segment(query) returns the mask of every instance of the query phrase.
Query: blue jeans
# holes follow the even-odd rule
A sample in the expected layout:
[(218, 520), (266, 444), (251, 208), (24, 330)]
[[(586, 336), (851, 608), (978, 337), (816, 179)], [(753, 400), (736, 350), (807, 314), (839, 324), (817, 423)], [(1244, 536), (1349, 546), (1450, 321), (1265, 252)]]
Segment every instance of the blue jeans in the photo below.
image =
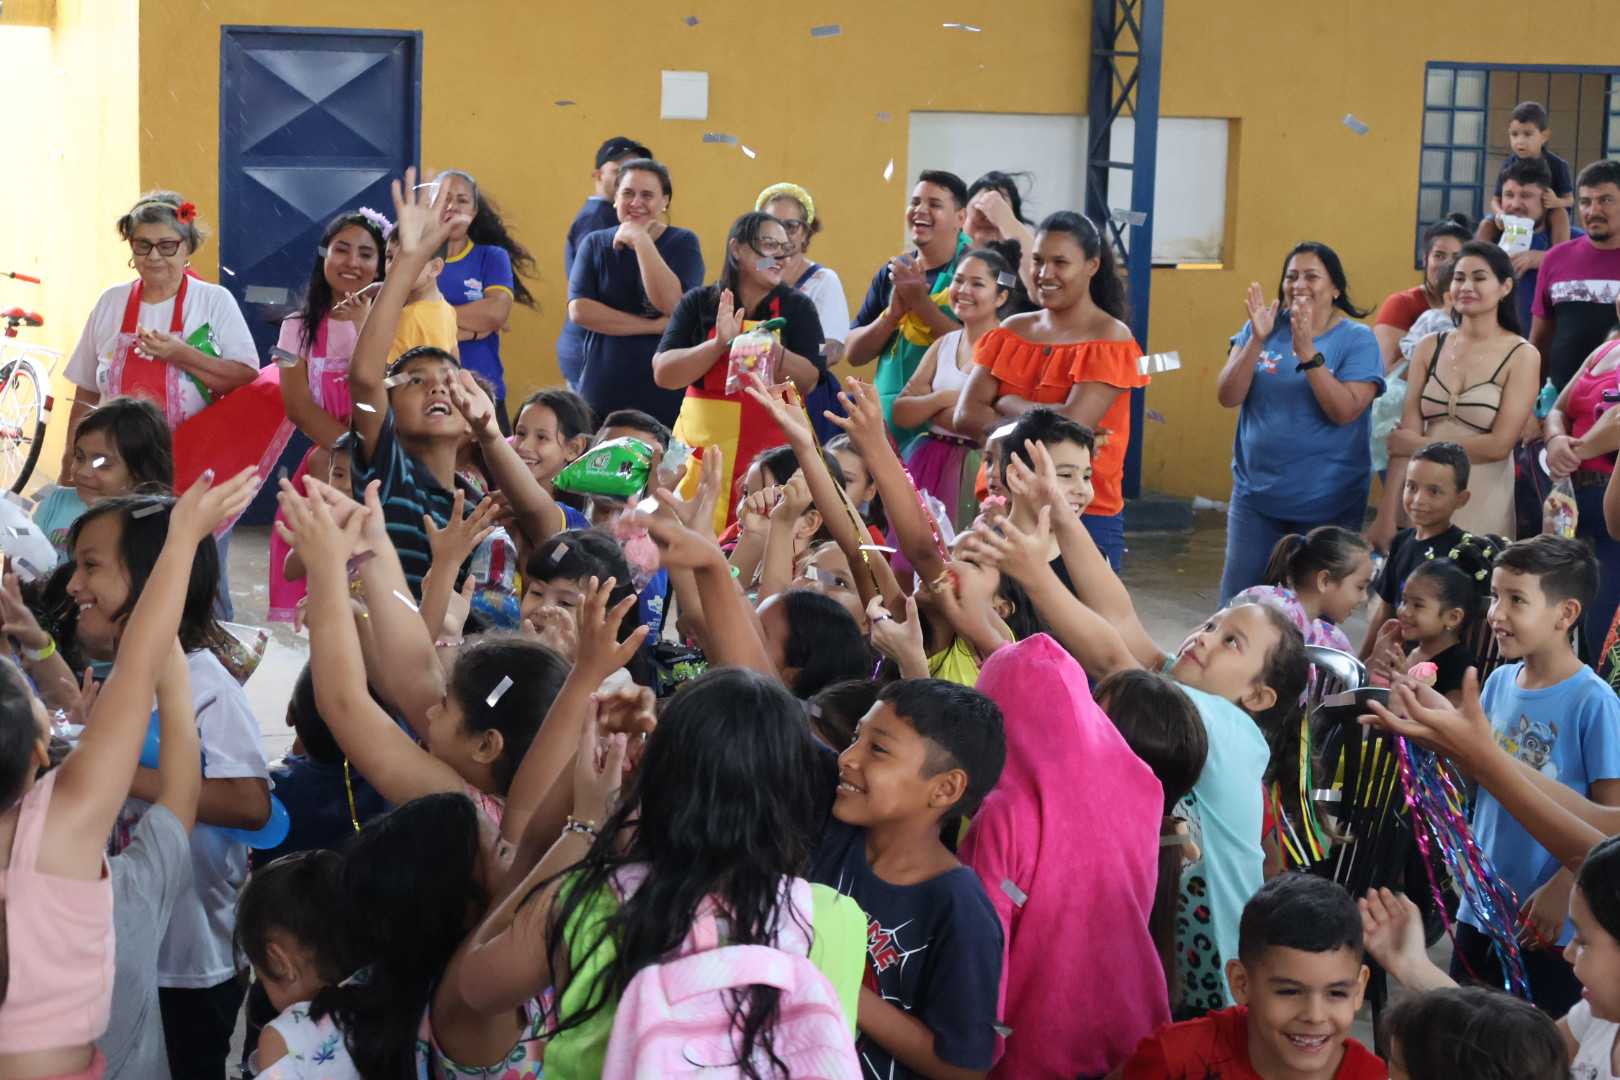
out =
[(1604, 485), (1597, 484), (1576, 489), (1576, 498), (1578, 510), (1577, 537), (1590, 544), (1598, 562), (1598, 589), (1593, 601), (1583, 613), (1582, 622), (1588, 646), (1588, 655), (1595, 665), (1601, 659), (1599, 654), (1620, 603), (1620, 542), (1610, 538), (1603, 514)]
[(1337, 525), (1359, 534), (1364, 529), (1371, 481), (1348, 494), (1336, 509), (1319, 520), (1303, 520), (1274, 517), (1255, 508), (1248, 496), (1234, 491), (1229, 505), (1226, 550), (1220, 590), (1222, 604), (1245, 589), (1261, 584), (1266, 565), (1277, 542), (1286, 535), (1293, 533), (1303, 534), (1320, 525)]
[(218, 592), (215, 608), (215, 615), (222, 622), (233, 622), (234, 608), (230, 593), (228, 573), (228, 559), (231, 531), (227, 529), (225, 533), (216, 538), (219, 566)]
[(1112, 515), (1082, 514), (1081, 520), (1094, 542), (1116, 573), (1120, 571), (1124, 549), (1123, 511)]

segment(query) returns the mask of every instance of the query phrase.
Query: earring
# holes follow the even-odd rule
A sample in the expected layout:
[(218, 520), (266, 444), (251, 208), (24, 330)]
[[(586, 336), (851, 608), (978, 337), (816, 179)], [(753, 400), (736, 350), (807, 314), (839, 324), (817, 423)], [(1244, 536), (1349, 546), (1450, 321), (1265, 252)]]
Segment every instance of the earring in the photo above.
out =
[(127, 264), (130, 269), (134, 269), (136, 264), (133, 256), (132, 255)]

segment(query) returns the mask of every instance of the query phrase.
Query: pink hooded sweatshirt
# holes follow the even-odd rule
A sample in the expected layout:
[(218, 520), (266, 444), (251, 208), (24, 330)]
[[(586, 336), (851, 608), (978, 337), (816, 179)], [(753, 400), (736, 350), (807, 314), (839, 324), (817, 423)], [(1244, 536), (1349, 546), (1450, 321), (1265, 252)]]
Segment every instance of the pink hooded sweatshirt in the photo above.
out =
[(992, 1080), (1039, 1080), (1106, 1075), (1124, 1063), (1139, 1042), (1170, 1020), (1163, 968), (1147, 927), (1155, 892), (1163, 805), (1162, 786), (1092, 699), (1088, 681), (1077, 661), (1044, 633), (998, 650), (984, 666), (976, 686), (1002, 707), (1008, 755), (1000, 781), (974, 817), (958, 855), (981, 879), (1004, 925), (1002, 1024), (1011, 1029)]

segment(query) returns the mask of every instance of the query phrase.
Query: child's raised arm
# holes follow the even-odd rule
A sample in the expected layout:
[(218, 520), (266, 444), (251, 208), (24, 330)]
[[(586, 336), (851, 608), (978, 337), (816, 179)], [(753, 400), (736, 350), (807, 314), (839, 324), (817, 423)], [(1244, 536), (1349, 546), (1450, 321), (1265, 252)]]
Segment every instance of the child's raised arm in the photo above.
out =
[[(169, 510), (168, 532), (163, 548), (125, 626), (113, 671), (99, 692), (78, 745), (59, 768), (38, 863), (40, 871), (78, 878), (100, 865), (107, 836), (129, 792), (149, 722), (158, 673), (178, 638), (182, 610), (196, 550), (222, 521), (232, 519), (248, 505), (255, 490), (255, 470), (249, 469), (215, 487), (209, 470)], [(199, 756), (190, 760), (200, 779)]]
[[(277, 525), (284, 539), (301, 551), (309, 570), (308, 615), (311, 666), (318, 708), (346, 756), (386, 800), (396, 805), (427, 794), (464, 791), (462, 779), (452, 767), (421, 748), (375, 703), (368, 690), (360, 644), (349, 602), (347, 562), (371, 508), (356, 509), (342, 529), (335, 523), (324, 499), (299, 496), (285, 480), (280, 498), (284, 521)], [(427, 636), (417, 616), (396, 598), (371, 600), (368, 586), (368, 608), (392, 603), (402, 608), (421, 636)]]
[(484, 498), (469, 516), (464, 514), (465, 492), (457, 487), (449, 520), (445, 528), (440, 529), (429, 515), (422, 515), (432, 555), (430, 569), (423, 579), (419, 613), (428, 632), (437, 639), (441, 634), (461, 567), (479, 546), (495, 529), (493, 522), (499, 508), (493, 499)]
[[(433, 200), (416, 186), (416, 169), (407, 167), (403, 187), (397, 179), (391, 185), (397, 220), (390, 238), (396, 242), (394, 260), (356, 340), (349, 370), (349, 388), (355, 409), (350, 420), (365, 449), (367, 460), (372, 456), (389, 406), (384, 380), (395, 330), (416, 278), (448, 237), (452, 223), (444, 220), (443, 209), (449, 197), (449, 185), (440, 185)], [(431, 180), (431, 173), (423, 173), (424, 180)], [(429, 192), (436, 190), (425, 184)]]
[(189, 834), (195, 823), (203, 782), (200, 768), (201, 750), (190, 683), (190, 672), (184, 650), (176, 637), (158, 676), (156, 690), (160, 732), (158, 774), (158, 796), (155, 802), (173, 814)]
[(534, 547), (566, 527), (565, 517), (557, 503), (538, 481), (499, 429), (494, 403), (477, 383), (470, 371), (460, 370), (448, 385), (452, 403), (471, 427), (495, 485), (504, 495), (519, 528)]

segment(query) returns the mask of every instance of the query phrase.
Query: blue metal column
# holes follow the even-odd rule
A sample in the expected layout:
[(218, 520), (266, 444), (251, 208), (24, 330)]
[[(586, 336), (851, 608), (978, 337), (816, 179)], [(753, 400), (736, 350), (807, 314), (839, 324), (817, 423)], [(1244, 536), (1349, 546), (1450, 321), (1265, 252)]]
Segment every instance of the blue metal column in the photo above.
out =
[[(1086, 209), (1112, 246), (1127, 278), (1133, 336), (1145, 350), (1147, 344), (1151, 293), (1153, 210), (1162, 59), (1164, 0), (1094, 0), (1090, 80)], [(1144, 437), (1144, 393), (1139, 388), (1131, 393), (1132, 438), (1126, 454), (1123, 490), (1128, 499), (1140, 495), (1141, 448)], [(1134, 120), (1134, 144), (1131, 163), (1111, 160), (1113, 122), (1124, 114)], [(1122, 206), (1119, 196), (1108, 191), (1110, 169), (1130, 170), (1131, 180), (1130, 200)], [(1141, 224), (1130, 224), (1120, 211), (1144, 214)]]

